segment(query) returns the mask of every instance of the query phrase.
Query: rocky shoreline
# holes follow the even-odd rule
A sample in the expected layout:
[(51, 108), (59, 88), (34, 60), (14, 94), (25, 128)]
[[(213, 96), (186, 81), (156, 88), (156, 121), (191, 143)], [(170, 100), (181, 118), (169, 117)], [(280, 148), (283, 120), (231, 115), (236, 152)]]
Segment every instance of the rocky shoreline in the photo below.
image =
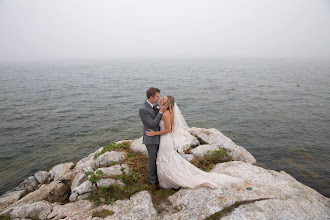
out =
[[(128, 164), (123, 161), (128, 158), (127, 152), (115, 150), (104, 151), (103, 147), (74, 164), (73, 162), (56, 165), (49, 171), (40, 171), (25, 180), (17, 187), (0, 197), (0, 219), (140, 219), (219, 219), (243, 219), (330, 219), (330, 199), (322, 195), (313, 189), (299, 182), (284, 171), (279, 172), (265, 169), (255, 165), (256, 161), (254, 157), (242, 147), (235, 144), (232, 140), (225, 136), (219, 130), (192, 127), (188, 129), (192, 138), (187, 142), (187, 147), (192, 146), (189, 154), (180, 151), (180, 155), (190, 162), (197, 156), (202, 157), (208, 152), (217, 150), (221, 148), (226, 150), (233, 161), (217, 164), (210, 172), (225, 174), (245, 179), (245, 186), (239, 189), (212, 189), (208, 188), (190, 189), (182, 189), (169, 196), (162, 212), (158, 212), (155, 208), (149, 191), (143, 190), (134, 194), (128, 199), (114, 201), (111, 205), (106, 203), (95, 205), (87, 199), (94, 183), (87, 174), (102, 173), (102, 178), (95, 181), (95, 187), (108, 187), (114, 185), (122, 186), (125, 184), (119, 179), (114, 177), (126, 174), (131, 175), (131, 169)], [(141, 138), (132, 141), (129, 147), (132, 151), (147, 154)], [(98, 217), (93, 217), (95, 212), (104, 212), (108, 213), (104, 218)]]

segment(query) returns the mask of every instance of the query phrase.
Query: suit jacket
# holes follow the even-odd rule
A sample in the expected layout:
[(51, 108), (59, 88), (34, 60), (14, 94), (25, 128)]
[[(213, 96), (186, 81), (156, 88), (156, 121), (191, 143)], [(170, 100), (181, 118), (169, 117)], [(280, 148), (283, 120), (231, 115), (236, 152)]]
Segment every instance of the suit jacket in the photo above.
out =
[(155, 144), (159, 145), (160, 140), (160, 136), (159, 135), (155, 136), (148, 136), (144, 133), (148, 130), (151, 129), (155, 131), (159, 131), (160, 130), (159, 123), (161, 119), (162, 115), (162, 114), (157, 111), (156, 113), (154, 110), (146, 100), (143, 105), (140, 107), (139, 111), (139, 115), (142, 121), (144, 127), (143, 132), (143, 144), (149, 145), (150, 144)]

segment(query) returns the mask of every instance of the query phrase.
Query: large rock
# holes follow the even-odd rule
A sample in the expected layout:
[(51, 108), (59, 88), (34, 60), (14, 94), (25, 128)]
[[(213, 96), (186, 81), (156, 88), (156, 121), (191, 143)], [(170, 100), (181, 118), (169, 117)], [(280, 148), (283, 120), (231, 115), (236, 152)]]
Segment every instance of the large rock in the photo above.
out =
[(83, 220), (92, 219), (92, 211), (93, 204), (87, 200), (78, 200), (78, 201), (66, 204), (65, 205), (55, 204), (53, 208), (51, 213), (46, 217), (49, 219), (78, 219), (76, 220), (85, 219)]
[(17, 206), (9, 212), (10, 217), (13, 219), (17, 218), (21, 219), (24, 218), (28, 218), (46, 219), (48, 214), (51, 213), (52, 209), (52, 205), (48, 202), (44, 201), (40, 201), (30, 204), (21, 204)]
[(77, 162), (77, 163), (73, 170), (74, 175), (77, 175), (78, 173), (85, 172), (84, 169), (88, 168), (86, 167), (91, 167), (92, 162), (93, 164), (94, 159), (93, 159), (95, 154), (101, 152), (103, 148), (104, 147), (100, 148), (93, 153), (92, 153), (87, 157), (84, 158)]
[(88, 180), (87, 180), (80, 185), (74, 189), (73, 189), (72, 193), (77, 193), (75, 194), (81, 195), (92, 191), (92, 183)]
[(125, 185), (119, 180), (117, 180), (109, 178), (107, 179), (102, 179), (97, 182), (97, 186), (100, 187), (109, 187), (111, 185), (117, 184), (121, 186)]
[(201, 144), (214, 144), (226, 150), (233, 160), (241, 161), (252, 164), (255, 164), (256, 162), (255, 158), (245, 149), (242, 147), (237, 145), (229, 138), (224, 135), (219, 131), (213, 128), (209, 129), (192, 127), (187, 130), (193, 135), (197, 137)]
[(36, 173), (35, 172), (34, 176), (39, 184), (43, 184), (46, 183), (50, 175), (48, 172), (44, 171), (40, 171)]
[(128, 200), (119, 200), (117, 201), (112, 205), (102, 207), (104, 208), (114, 212), (114, 214), (104, 219), (110, 220), (115, 219), (149, 219), (155, 219), (157, 215), (157, 213), (153, 206), (151, 195), (146, 191), (142, 191), (140, 192), (135, 194)]
[(51, 181), (52, 180), (60, 180), (64, 178), (66, 179), (66, 176), (71, 175), (72, 171), (71, 169), (74, 165), (74, 163), (70, 162), (71, 163), (67, 163), (59, 164), (55, 166), (49, 171)]
[(60, 181), (54, 181), (49, 184), (45, 184), (35, 191), (28, 194), (16, 202), (16, 204), (28, 204), (33, 203), (39, 201), (45, 200), (52, 203), (55, 202), (62, 202), (68, 200), (70, 193), (70, 187), (71, 183), (69, 180), (67, 181), (63, 179)]
[(19, 184), (19, 186), (14, 188), (15, 192), (16, 191), (24, 190), (26, 194), (31, 192), (37, 189), (40, 185), (35, 177), (36, 176), (31, 176), (29, 177)]
[(112, 185), (116, 183), (116, 180), (114, 179), (109, 178), (107, 179), (102, 179), (97, 182), (97, 186), (99, 187), (103, 186), (101, 187), (110, 187), (108, 186)]
[(71, 191), (80, 185), (85, 181), (87, 180), (87, 175), (84, 173), (80, 173), (76, 175), (73, 180), (71, 186)]
[(233, 188), (228, 190), (203, 188), (195, 189), (182, 189), (173, 195), (169, 197), (169, 201), (173, 204), (173, 208), (179, 209), (179, 211), (173, 213), (169, 212), (162, 214), (161, 219), (203, 219), (217, 213), (221, 212), (226, 215), (220, 219), (319, 219), (330, 219), (330, 200), (309, 187), (302, 184), (286, 173), (269, 170), (239, 161), (218, 164), (211, 172), (220, 173), (242, 178), (246, 181), (243, 188), (237, 189)]
[(20, 191), (16, 191), (10, 192), (5, 194), (0, 197), (0, 210), (2, 210), (6, 207), (17, 201), (25, 194), (25, 190), (18, 190)]
[(97, 158), (91, 163), (91, 166), (94, 170), (100, 167), (105, 167), (110, 166), (112, 162), (114, 162), (118, 163), (125, 159), (126, 154), (125, 152), (115, 151), (108, 151), (101, 155)]
[(102, 171), (106, 176), (104, 177), (109, 177), (113, 176), (120, 175), (122, 174), (122, 170), (120, 169), (122, 169), (121, 165), (118, 164), (110, 167), (104, 167), (100, 168), (95, 171), (95, 176), (97, 172), (98, 171)]
[(132, 150), (136, 152), (139, 152), (145, 155), (148, 155), (147, 149), (145, 145), (143, 143), (143, 137), (142, 137), (138, 139), (137, 139), (132, 142), (130, 147), (131, 149)]

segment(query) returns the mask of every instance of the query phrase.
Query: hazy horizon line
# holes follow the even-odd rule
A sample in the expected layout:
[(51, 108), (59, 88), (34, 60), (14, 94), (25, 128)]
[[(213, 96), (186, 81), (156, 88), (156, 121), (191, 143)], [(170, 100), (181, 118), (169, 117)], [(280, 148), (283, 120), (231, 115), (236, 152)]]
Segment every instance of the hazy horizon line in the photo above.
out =
[(0, 60), (0, 64), (13, 63), (23, 63), (46, 62), (64, 62), (87, 61), (127, 61), (142, 60), (140, 61), (149, 60), (206, 60), (236, 60), (240, 59), (245, 60), (258, 60), (256, 59), (263, 60), (295, 60), (326, 61), (330, 60), (330, 57), (316, 56), (165, 56), (135, 57), (119, 57), (97, 58), (55, 58), (33, 59), (6, 59)]

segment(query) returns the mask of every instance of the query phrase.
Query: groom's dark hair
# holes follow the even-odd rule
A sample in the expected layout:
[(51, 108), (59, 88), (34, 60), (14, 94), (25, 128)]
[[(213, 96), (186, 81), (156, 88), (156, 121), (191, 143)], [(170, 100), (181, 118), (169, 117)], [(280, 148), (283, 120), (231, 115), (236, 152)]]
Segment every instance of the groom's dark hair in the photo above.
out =
[(158, 91), (159, 94), (160, 92), (160, 90), (159, 89), (154, 87), (151, 87), (147, 89), (146, 94), (146, 95), (149, 100), (150, 97), (154, 97)]

